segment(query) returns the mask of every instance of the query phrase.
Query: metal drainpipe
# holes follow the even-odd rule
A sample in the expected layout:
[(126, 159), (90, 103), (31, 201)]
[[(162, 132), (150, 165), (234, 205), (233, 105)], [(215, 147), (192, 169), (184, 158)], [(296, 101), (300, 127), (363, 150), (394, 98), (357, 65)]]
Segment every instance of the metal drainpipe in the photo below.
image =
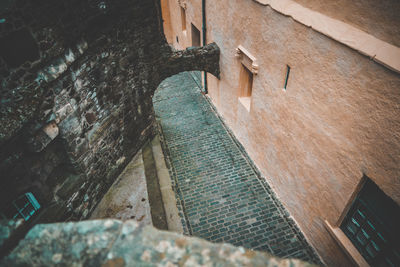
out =
[[(203, 46), (207, 45), (206, 44), (206, 0), (202, 0), (202, 26), (203, 42)], [(207, 76), (207, 74), (204, 70), (204, 85), (205, 93), (208, 94)]]

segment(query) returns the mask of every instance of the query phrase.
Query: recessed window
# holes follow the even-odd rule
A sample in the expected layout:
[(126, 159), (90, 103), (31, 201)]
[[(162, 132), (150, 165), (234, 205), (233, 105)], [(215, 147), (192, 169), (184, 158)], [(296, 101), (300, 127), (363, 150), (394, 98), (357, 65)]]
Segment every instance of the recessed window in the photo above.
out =
[(200, 31), (192, 24), (191, 23), (191, 28), (192, 42), (192, 46), (201, 46), (200, 41)]
[(242, 64), (241, 66), (240, 81), (240, 97), (251, 97), (252, 93), (253, 74)]
[(179, 39), (177, 35), (176, 38), (176, 42), (179, 43)]
[(345, 234), (350, 240), (367, 262), (372, 266), (400, 266), (400, 207), (389, 197), (374, 183), (368, 178), (359, 194), (355, 200), (340, 227)]
[(184, 8), (182, 6), (181, 8), (181, 19), (182, 27), (182, 31), (186, 31), (186, 12)]
[(253, 73), (246, 67), (242, 64), (241, 65), (240, 75), (239, 86), (239, 100), (242, 105), (244, 105), (247, 110), (250, 111), (251, 97), (252, 93), (253, 79)]
[(28, 61), (35, 61), (39, 59), (39, 51), (38, 46), (36, 42), (30, 32), (26, 29), (23, 29), (13, 32), (2, 38), (0, 38), (0, 55), (4, 60), (10, 68), (14, 68), (18, 67), (24, 63)]
[(285, 91), (287, 88), (288, 82), (291, 68), (290, 67), (289, 65), (285, 66), (287, 67), (286, 69), (286, 73), (284, 87)]

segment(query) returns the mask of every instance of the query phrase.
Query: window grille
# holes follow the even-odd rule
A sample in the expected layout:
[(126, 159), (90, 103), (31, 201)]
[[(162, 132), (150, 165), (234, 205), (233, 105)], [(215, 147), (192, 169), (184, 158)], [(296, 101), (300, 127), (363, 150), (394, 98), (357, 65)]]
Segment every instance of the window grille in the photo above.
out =
[(400, 233), (399, 229), (400, 223), (400, 208), (394, 201), (387, 196), (371, 181), (367, 180), (360, 193), (352, 205), (343, 222), (340, 227), (360, 253), (371, 266), (400, 266), (400, 241), (399, 243)]
[(15, 200), (13, 201), (13, 205), (17, 210), (17, 214), (13, 217), (14, 219), (20, 217), (21, 217), (26, 221), (38, 210), (40, 209), (40, 205), (32, 193), (28, 192), (30, 193), (26, 193)]

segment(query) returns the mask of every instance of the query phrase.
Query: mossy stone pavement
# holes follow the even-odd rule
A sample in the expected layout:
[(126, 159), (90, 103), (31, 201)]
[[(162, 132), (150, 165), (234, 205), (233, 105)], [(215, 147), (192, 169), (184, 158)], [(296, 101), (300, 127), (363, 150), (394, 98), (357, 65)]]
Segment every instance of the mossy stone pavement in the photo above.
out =
[(241, 147), (223, 123), (206, 97), (201, 93), (197, 76), (189, 72), (185, 72), (166, 79), (159, 87), (153, 99), (156, 116), (163, 134), (163, 144), (170, 167), (170, 173), (175, 191), (181, 218), (185, 233), (199, 237), (215, 242), (226, 242), (238, 246), (266, 251), (280, 257), (292, 257), (315, 263), (321, 263), (314, 251), (309, 245), (296, 225), (264, 180), (258, 176), (258, 172)]

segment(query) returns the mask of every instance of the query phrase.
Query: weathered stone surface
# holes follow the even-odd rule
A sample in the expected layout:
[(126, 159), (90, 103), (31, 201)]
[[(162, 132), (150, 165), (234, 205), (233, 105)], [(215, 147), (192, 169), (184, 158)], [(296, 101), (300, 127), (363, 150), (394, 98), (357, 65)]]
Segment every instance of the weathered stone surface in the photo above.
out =
[(6, 220), (2, 219), (4, 220), (0, 220), (0, 249), (4, 244), (12, 235), (15, 230), (22, 225), (23, 220)]
[[(154, 133), (154, 117), (151, 98), (159, 83), (168, 76), (184, 70), (201, 69), (219, 76), (219, 48), (214, 44), (201, 48), (190, 49), (182, 52), (173, 50), (166, 42), (163, 33), (158, 1), (124, 0), (98, 2), (89, 0), (53, 1), (16, 0), (6, 9), (0, 10), (0, 18), (6, 21), (0, 24), (0, 40), (5, 40), (0, 47), (7, 49), (3, 44), (15, 42), (14, 52), (24, 47), (26, 38), (35, 42), (29, 49), (41, 56), (38, 60), (28, 54), (25, 63), (12, 65), (9, 58), (0, 53), (0, 126), (0, 173), (8, 175), (0, 178), (0, 193), (1, 211), (9, 216), (5, 211), (10, 202), (21, 194), (30, 191), (38, 198), (44, 209), (52, 203), (56, 202), (68, 208), (65, 217), (78, 219), (87, 217), (131, 158)], [(14, 34), (23, 36), (15, 41)], [(69, 179), (68, 186), (63, 180)], [(49, 124), (55, 126), (50, 129)]]
[(167, 72), (163, 73), (163, 78), (166, 78), (183, 71), (192, 70), (203, 70), (208, 72), (212, 74), (219, 79), (220, 75), (219, 66), (219, 61), (220, 51), (218, 47), (214, 42), (203, 47), (188, 47), (187, 49), (173, 52), (173, 54), (169, 56), (167, 60), (164, 64), (166, 64), (165, 68)]
[(145, 171), (142, 154), (142, 151), (139, 151), (118, 177), (92, 213), (90, 219), (98, 219), (113, 218), (123, 220), (133, 219), (144, 224), (152, 224), (151, 213), (150, 211), (149, 198), (148, 188), (146, 182)]
[(36, 225), (27, 235), (13, 252), (2, 261), (2, 266), (22, 266), (27, 264), (31, 266), (46, 266), (53, 265), (69, 266), (77, 264), (84, 266), (88, 264), (92, 266), (99, 266), (103, 261), (111, 246), (118, 237), (122, 223), (119, 221), (105, 220), (107, 221), (88, 221), (80, 223), (48, 224)]
[(43, 225), (36, 225), (12, 252), (0, 262), (1, 266), (131, 266), (245, 266), (311, 266), (313, 265), (297, 260), (275, 258), (266, 253), (258, 252), (225, 244), (215, 244), (196, 238), (183, 236), (175, 233), (160, 231), (150, 226), (143, 226), (132, 220), (123, 223), (117, 220), (96, 220), (76, 223), (67, 223)]
[(59, 129), (57, 125), (54, 121), (53, 121), (46, 125), (33, 136), (30, 139), (27, 143), (27, 147), (33, 152), (40, 152), (46, 147), (50, 144), (49, 143), (57, 137), (59, 133)]

